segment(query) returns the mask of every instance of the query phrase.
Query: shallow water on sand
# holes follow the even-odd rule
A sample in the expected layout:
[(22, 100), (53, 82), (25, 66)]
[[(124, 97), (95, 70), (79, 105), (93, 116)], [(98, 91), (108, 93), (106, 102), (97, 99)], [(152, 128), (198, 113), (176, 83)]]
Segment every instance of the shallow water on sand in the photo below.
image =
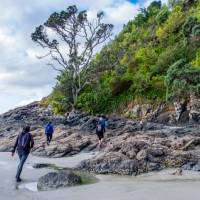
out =
[(98, 183), (67, 188), (63, 189), (44, 192), (38, 192), (36, 187), (38, 178), (52, 170), (48, 169), (34, 169), (31, 167), (33, 163), (52, 163), (64, 167), (72, 167), (82, 160), (94, 156), (91, 154), (80, 154), (80, 155), (68, 158), (51, 159), (47, 158), (39, 158), (30, 156), (24, 168), (23, 175), (22, 173), (23, 182), (19, 184), (16, 184), (14, 178), (18, 161), (17, 155), (13, 158), (7, 153), (0, 153), (0, 200), (63, 200), (67, 199), (74, 200), (143, 200), (177, 200), (200, 199), (200, 173), (187, 172), (185, 171), (183, 176), (178, 176), (170, 175), (173, 170), (167, 170), (157, 173), (151, 173), (136, 177), (118, 176), (110, 176), (96, 175), (100, 180)]

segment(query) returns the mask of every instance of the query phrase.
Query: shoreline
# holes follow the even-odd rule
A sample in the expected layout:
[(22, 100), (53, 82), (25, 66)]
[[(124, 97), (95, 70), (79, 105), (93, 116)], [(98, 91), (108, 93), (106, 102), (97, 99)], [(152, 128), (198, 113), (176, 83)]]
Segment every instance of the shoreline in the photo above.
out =
[[(55, 190), (45, 191), (39, 192), (30, 190), (36, 180), (41, 176), (52, 170), (46, 169), (32, 169), (28, 167), (37, 161), (37, 157), (30, 157), (28, 162), (25, 166), (23, 173), (23, 176), (26, 182), (22, 182), (20, 189), (15, 189), (12, 180), (16, 167), (17, 158), (13, 159), (6, 153), (0, 153), (0, 163), (5, 161), (4, 165), (0, 164), (1, 173), (0, 174), (1, 181), (0, 185), (0, 189), (2, 192), (1, 197), (5, 200), (10, 200), (14, 198), (17, 200), (26, 200), (27, 198), (31, 200), (40, 200), (66, 199), (76, 200), (81, 199), (86, 200), (91, 200), (95, 198), (97, 200), (115, 199), (120, 200), (129, 200), (134, 197), (135, 200), (140, 200), (141, 198), (151, 200), (165, 200), (169, 199), (176, 200), (182, 199), (183, 200), (187, 200), (190, 195), (195, 198), (200, 195), (200, 193), (198, 189), (200, 185), (200, 174), (197, 172), (185, 171), (186, 174), (180, 177), (169, 175), (175, 169), (165, 170), (161, 172), (154, 172), (147, 174), (143, 174), (139, 176), (101, 175), (96, 175), (100, 181), (96, 183), (88, 185), (83, 185)], [(54, 160), (59, 162), (54, 164), (60, 164), (58, 159), (49, 158), (40, 160), (44, 162), (50, 162)], [(65, 158), (67, 163), (72, 158)]]

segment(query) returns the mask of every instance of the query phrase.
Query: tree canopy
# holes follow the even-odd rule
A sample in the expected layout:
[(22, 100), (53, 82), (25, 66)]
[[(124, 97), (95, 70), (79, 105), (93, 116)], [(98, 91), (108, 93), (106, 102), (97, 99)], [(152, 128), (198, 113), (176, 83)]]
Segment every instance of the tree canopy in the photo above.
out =
[(65, 98), (65, 105), (67, 103), (73, 107), (76, 103), (79, 94), (84, 88), (88, 82), (89, 77), (86, 76), (90, 61), (93, 57), (95, 52), (95, 48), (103, 43), (108, 39), (109, 39), (112, 33), (113, 25), (111, 24), (106, 24), (102, 22), (103, 17), (105, 13), (101, 12), (97, 13), (96, 19), (92, 21), (88, 19), (87, 15), (87, 11), (78, 11), (77, 6), (70, 6), (65, 10), (61, 11), (60, 13), (54, 12), (43, 25), (36, 27), (35, 32), (31, 36), (33, 41), (38, 44), (48, 52), (45, 55), (38, 58), (50, 57), (51, 61), (48, 65), (52, 67), (56, 70), (60, 72), (60, 74), (57, 79), (58, 83), (55, 89), (60, 91)]

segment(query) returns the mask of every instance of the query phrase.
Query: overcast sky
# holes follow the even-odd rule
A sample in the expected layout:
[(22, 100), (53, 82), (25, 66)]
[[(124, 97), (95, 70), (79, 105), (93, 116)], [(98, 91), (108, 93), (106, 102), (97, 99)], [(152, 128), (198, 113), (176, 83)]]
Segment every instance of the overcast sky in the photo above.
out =
[(38, 100), (47, 95), (51, 92), (51, 90), (55, 83), (56, 72), (46, 66), (45, 61), (39, 60), (36, 57), (40, 50), (31, 40), (30, 35), (34, 31), (35, 27), (45, 22), (45, 21), (52, 12), (61, 10), (66, 8), (70, 5), (76, 5), (80, 10), (87, 9), (92, 14), (100, 10), (105, 11), (105, 21), (114, 24), (114, 34), (118, 33), (126, 23), (136, 15), (140, 7), (148, 5), (152, 0), (106, 0), (7, 0), (3, 1), (0, 1), (0, 13), (1, 11), (0, 20), (0, 114), (8, 110), (31, 102), (35, 100)]

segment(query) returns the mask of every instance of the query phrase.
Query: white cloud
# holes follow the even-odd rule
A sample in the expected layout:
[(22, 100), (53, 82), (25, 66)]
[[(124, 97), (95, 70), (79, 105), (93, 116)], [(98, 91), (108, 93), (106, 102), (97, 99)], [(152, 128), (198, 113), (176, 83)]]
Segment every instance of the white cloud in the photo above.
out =
[(117, 24), (118, 23), (122, 24), (127, 23), (128, 20), (133, 19), (136, 14), (137, 14), (140, 7), (140, 5), (138, 4), (131, 4), (130, 2), (124, 1), (126, 2), (121, 2), (111, 7), (112, 6), (105, 8), (105, 12), (107, 16), (107, 20), (111, 23)]

